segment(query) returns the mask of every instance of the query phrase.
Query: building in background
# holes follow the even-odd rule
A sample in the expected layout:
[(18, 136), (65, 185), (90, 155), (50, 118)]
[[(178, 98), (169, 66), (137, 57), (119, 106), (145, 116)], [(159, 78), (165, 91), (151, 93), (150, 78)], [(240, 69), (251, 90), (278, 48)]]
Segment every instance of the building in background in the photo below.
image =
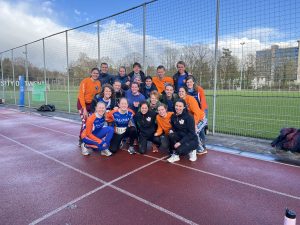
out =
[(296, 47), (281, 48), (277, 45), (272, 45), (270, 49), (262, 50), (260, 51), (256, 51), (256, 68), (257, 80), (265, 81), (264, 85), (271, 86), (275, 85), (276, 86), (281, 86), (283, 87), (291, 83), (295, 83), (300, 84), (300, 54), (299, 49), (300, 41), (298, 41), (298, 46)]

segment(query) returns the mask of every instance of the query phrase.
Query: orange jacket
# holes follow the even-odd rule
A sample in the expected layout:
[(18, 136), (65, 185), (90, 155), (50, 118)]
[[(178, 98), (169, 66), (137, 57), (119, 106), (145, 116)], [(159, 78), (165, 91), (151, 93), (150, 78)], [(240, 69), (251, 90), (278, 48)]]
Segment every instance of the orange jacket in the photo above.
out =
[(92, 140), (98, 143), (99, 145), (102, 141), (102, 140), (94, 135), (93, 135), (92, 131), (93, 133), (94, 122), (96, 118), (96, 114), (94, 113), (90, 116), (89, 116), (87, 120), (85, 125), (86, 127), (83, 131), (81, 135), (82, 140), (83, 138), (87, 137)]
[(157, 88), (159, 93), (161, 94), (164, 90), (165, 89), (165, 85), (166, 83), (170, 83), (170, 84), (174, 85), (174, 83), (173, 78), (169, 77), (165, 77), (162, 79), (158, 79), (160, 78), (156, 76), (152, 78), (153, 83), (154, 83)]
[(206, 100), (205, 93), (204, 89), (200, 86), (198, 86), (198, 90), (197, 90), (199, 94), (198, 97), (200, 98), (201, 104), (201, 110), (203, 110), (203, 111), (209, 108), (208, 107)]
[(173, 114), (173, 112), (167, 112), (167, 113), (166, 117), (162, 117), (159, 115), (156, 116), (157, 128), (156, 134), (159, 135), (160, 135), (164, 132), (167, 136), (168, 135), (170, 130), (172, 127), (170, 121), (171, 121), (171, 117)]
[(188, 111), (194, 116), (195, 124), (197, 124), (202, 120), (205, 118), (205, 114), (203, 110), (201, 110), (196, 99), (193, 96), (187, 95), (184, 100), (186, 101)]
[(91, 103), (93, 99), (96, 94), (100, 93), (101, 89), (101, 84), (99, 80), (94, 81), (92, 78), (88, 77), (88, 78), (83, 79), (80, 84), (78, 98), (82, 107), (82, 108), (86, 108), (86, 103)]

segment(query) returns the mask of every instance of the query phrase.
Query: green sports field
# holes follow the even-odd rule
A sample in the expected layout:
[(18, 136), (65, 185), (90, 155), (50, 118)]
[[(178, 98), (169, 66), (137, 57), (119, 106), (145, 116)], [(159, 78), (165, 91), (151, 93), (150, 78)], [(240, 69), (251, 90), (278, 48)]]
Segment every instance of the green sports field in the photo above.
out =
[[(217, 132), (237, 135), (270, 139), (275, 138), (282, 127), (293, 127), (300, 128), (300, 91), (233, 91), (221, 90), (217, 91), (216, 106), (216, 126), (215, 131)], [(48, 91), (48, 104), (55, 104), (57, 110), (64, 111), (68, 111), (68, 97), (66, 89)], [(207, 100), (209, 107), (209, 128), (212, 129), (213, 95), (213, 91), (206, 91)], [(76, 113), (77, 92), (77, 88), (73, 88), (70, 92), (71, 112)], [(14, 104), (14, 96), (13, 91), (5, 91), (5, 98), (7, 103)], [(31, 107), (39, 107), (43, 102), (31, 102)], [(26, 105), (28, 105), (27, 96), (26, 94)], [(18, 91), (16, 98), (18, 104)]]

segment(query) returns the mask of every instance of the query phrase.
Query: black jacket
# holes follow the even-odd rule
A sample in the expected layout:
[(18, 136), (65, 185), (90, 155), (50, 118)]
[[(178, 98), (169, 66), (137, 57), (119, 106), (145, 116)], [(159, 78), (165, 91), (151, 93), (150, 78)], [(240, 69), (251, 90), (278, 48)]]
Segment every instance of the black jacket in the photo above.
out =
[[(141, 77), (142, 82), (145, 82), (145, 79), (146, 77), (143, 71), (139, 71), (141, 72), (139, 73)], [(127, 75), (130, 77), (131, 82), (135, 81), (134, 80), (134, 71), (133, 71)]]
[(98, 78), (101, 83), (101, 86), (105, 85), (103, 84), (108, 84), (112, 85), (113, 84), (113, 80), (114, 80), (112, 75), (111, 75), (107, 73), (100, 73), (99, 76), (99, 78)]
[[(100, 101), (105, 103), (106, 104), (102, 99), (99, 94), (97, 94), (92, 101), (91, 106), (91, 112), (94, 113), (95, 111), (96, 106), (99, 101), (100, 103)], [(106, 110), (113, 110), (116, 105), (117, 107), (116, 103), (116, 99), (115, 98), (111, 98), (111, 101), (109, 106), (107, 107), (106, 105)]]
[(175, 103), (177, 99), (178, 101), (178, 97), (179, 98), (177, 94), (173, 94), (173, 95), (171, 100), (173, 104), (171, 107), (168, 103), (168, 101), (165, 91), (163, 91), (161, 96), (160, 98), (160, 102), (165, 104), (166, 106), (167, 104), (168, 109), (167, 111), (171, 112), (175, 112)]
[(152, 83), (151, 87), (149, 88), (151, 89), (147, 89), (145, 83), (141, 83), (140, 87), (140, 91), (145, 97), (147, 100), (150, 96), (150, 93), (155, 90), (157, 91), (157, 86), (156, 88), (155, 84)]
[(194, 145), (197, 146), (198, 144), (198, 139), (197, 135), (195, 131), (195, 124), (194, 119), (185, 109), (182, 114), (178, 115), (177, 116), (175, 112), (171, 117), (171, 122), (172, 128), (171, 130), (176, 133), (181, 138), (179, 142), (182, 144), (185, 143), (190, 143), (190, 145)]
[(140, 134), (141, 135), (145, 137), (149, 137), (153, 136), (157, 128), (156, 121), (156, 115), (157, 115), (154, 111), (150, 110), (144, 115), (140, 112), (137, 113), (134, 117), (135, 122), (137, 126), (137, 128)]

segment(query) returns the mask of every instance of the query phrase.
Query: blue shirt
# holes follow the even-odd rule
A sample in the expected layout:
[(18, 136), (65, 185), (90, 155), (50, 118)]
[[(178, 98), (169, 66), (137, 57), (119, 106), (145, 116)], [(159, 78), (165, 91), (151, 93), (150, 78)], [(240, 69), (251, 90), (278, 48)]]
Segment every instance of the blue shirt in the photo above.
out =
[(133, 95), (131, 91), (132, 90), (129, 90), (124, 93), (126, 93), (125, 95), (128, 100), (129, 106), (129, 108), (133, 110), (135, 113), (138, 112), (138, 107), (136, 107), (132, 104), (135, 102), (139, 102), (140, 104), (140, 102), (145, 100), (145, 96), (140, 93), (137, 95)]

